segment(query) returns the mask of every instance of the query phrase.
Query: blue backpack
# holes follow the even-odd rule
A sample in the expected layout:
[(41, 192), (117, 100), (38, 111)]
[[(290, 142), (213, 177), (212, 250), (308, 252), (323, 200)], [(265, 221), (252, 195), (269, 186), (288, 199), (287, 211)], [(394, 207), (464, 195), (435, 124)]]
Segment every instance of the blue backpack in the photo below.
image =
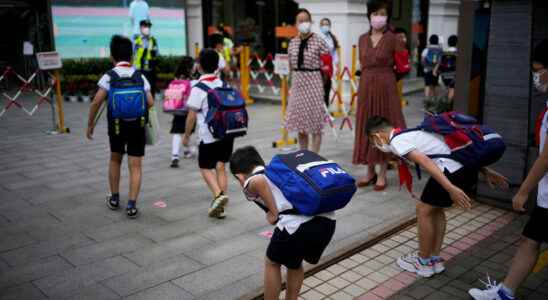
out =
[(440, 61), (443, 51), (440, 47), (429, 47), (427, 51), (427, 54), (424, 60), (424, 64), (425, 68), (429, 69), (429, 70), (434, 68), (436, 64)]
[(114, 120), (118, 128), (120, 119), (125, 120), (130, 120), (141, 119), (142, 126), (144, 127), (146, 111), (146, 94), (144, 88), (144, 82), (141, 73), (136, 70), (131, 77), (120, 77), (113, 69), (106, 73), (110, 76), (110, 88), (108, 92), (108, 109), (109, 117)]
[(265, 168), (264, 173), (267, 178), (280, 189), (287, 200), (293, 205), (294, 209), (289, 211), (279, 212), (283, 214), (295, 214), (311, 216), (334, 211), (342, 208), (346, 206), (356, 191), (355, 179), (342, 169), (338, 164), (327, 160), (315, 153), (305, 150), (301, 150), (293, 153), (276, 155)]
[(416, 130), (421, 130), (442, 135), (446, 144), (451, 150), (451, 154), (443, 154), (429, 155), (430, 158), (449, 158), (459, 162), (465, 166), (476, 169), (488, 166), (496, 162), (503, 156), (506, 146), (501, 136), (492, 129), (484, 125), (480, 125), (475, 118), (467, 115), (456, 112), (448, 112), (440, 114), (426, 117), (418, 127), (401, 131), (393, 136), (392, 139), (396, 136), (403, 133)]
[(240, 93), (225, 83), (222, 87), (212, 89), (200, 81), (194, 86), (208, 93), (208, 112), (205, 118), (205, 122), (214, 138), (219, 139), (223, 139), (240, 137), (247, 134), (248, 122), (248, 115), (245, 100)]

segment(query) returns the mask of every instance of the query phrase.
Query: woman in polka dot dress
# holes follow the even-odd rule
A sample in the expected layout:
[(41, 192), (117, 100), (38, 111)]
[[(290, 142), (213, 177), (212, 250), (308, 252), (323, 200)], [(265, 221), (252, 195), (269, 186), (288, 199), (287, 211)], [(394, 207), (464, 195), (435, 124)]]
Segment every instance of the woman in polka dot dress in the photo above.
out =
[(301, 149), (308, 149), (309, 145), (309, 135), (312, 135), (312, 145), (311, 150), (317, 153), (320, 151), (324, 121), (326, 114), (324, 99), (323, 82), (321, 72), (321, 61), (320, 56), (330, 53), (328, 47), (322, 38), (311, 32), (311, 15), (307, 10), (302, 9), (297, 12), (296, 23), (299, 30), (299, 35), (291, 40), (288, 50), (290, 66), (292, 70), (292, 77), (287, 110), (285, 126), (288, 131), (298, 133), (299, 144)]

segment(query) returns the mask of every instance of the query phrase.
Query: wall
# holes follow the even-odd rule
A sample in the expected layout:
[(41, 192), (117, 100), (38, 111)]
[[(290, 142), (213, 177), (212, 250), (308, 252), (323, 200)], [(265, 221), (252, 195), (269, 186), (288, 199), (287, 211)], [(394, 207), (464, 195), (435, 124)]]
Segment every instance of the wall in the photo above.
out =
[(440, 40), (445, 45), (449, 36), (457, 34), (459, 14), (459, 0), (430, 0), (430, 4), (427, 29), (428, 31), (428, 37), (433, 34), (440, 36)]
[(203, 48), (204, 37), (203, 33), (202, 2), (201, 0), (186, 0), (187, 17), (188, 47), (188, 55), (194, 56), (195, 51), (194, 50), (195, 44), (198, 44), (200, 49)]

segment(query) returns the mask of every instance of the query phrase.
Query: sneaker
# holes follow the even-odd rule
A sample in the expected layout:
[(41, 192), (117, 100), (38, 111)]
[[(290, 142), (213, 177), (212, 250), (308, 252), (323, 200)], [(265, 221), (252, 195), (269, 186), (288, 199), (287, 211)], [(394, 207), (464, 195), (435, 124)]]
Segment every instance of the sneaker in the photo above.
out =
[(173, 159), (170, 166), (172, 168), (178, 168), (179, 166), (179, 159)]
[(419, 260), (418, 254), (417, 252), (405, 255), (397, 259), (397, 265), (404, 270), (410, 272), (415, 273), (422, 277), (430, 277), (434, 275), (434, 267), (432, 262), (428, 263), (427, 265), (423, 265)]
[(211, 218), (212, 217), (218, 218), (224, 210), (224, 208), (228, 201), (228, 197), (222, 193), (214, 199), (211, 203), (210, 207), (208, 210), (208, 214)]
[(445, 271), (445, 267), (444, 264), (445, 260), (442, 258), (440, 257), (432, 260), (434, 271), (435, 274), (439, 274)]
[(490, 278), (491, 277), (487, 276), (487, 282), (480, 280), (487, 288), (483, 290), (475, 288), (469, 290), (468, 292), (473, 299), (478, 300), (514, 300), (514, 297), (506, 294), (501, 288), (500, 284), (497, 285), (496, 281), (491, 282)]
[(183, 157), (186, 159), (194, 158), (193, 157), (193, 153), (190, 151), (186, 151), (183, 153)]
[(224, 219), (226, 218), (226, 214), (224, 210), (224, 207), (220, 212), (218, 216), (217, 215), (217, 219)]
[(132, 205), (132, 201), (128, 201), (128, 206), (127, 204), (126, 212), (128, 217), (133, 219), (137, 217), (138, 213), (138, 210), (136, 206), (134, 200)]
[(108, 207), (112, 210), (117, 210), (119, 207), (119, 199), (113, 199), (112, 195), (108, 195), (106, 198), (106, 202), (107, 206)]

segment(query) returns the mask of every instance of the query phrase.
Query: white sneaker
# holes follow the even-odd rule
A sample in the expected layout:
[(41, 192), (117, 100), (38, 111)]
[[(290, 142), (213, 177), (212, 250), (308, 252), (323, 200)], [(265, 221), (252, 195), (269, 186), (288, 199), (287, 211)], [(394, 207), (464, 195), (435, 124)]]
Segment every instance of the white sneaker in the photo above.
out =
[(445, 269), (444, 263), (445, 261), (444, 259), (440, 257), (441, 258), (435, 259), (432, 261), (433, 263), (434, 272), (435, 274), (439, 274), (445, 271), (446, 267)]
[(404, 270), (410, 272), (415, 273), (422, 277), (430, 277), (435, 274), (434, 269), (432, 262), (431, 262), (426, 265), (421, 264), (419, 260), (418, 254), (416, 253), (411, 253), (403, 256), (397, 259), (397, 265)]
[(500, 283), (497, 285), (496, 281), (491, 282), (489, 276), (487, 276), (487, 282), (480, 280), (486, 287), (485, 291), (477, 288), (470, 289), (468, 293), (469, 293), (472, 298), (476, 300), (514, 300), (515, 298), (506, 294), (506, 293), (502, 291)]

